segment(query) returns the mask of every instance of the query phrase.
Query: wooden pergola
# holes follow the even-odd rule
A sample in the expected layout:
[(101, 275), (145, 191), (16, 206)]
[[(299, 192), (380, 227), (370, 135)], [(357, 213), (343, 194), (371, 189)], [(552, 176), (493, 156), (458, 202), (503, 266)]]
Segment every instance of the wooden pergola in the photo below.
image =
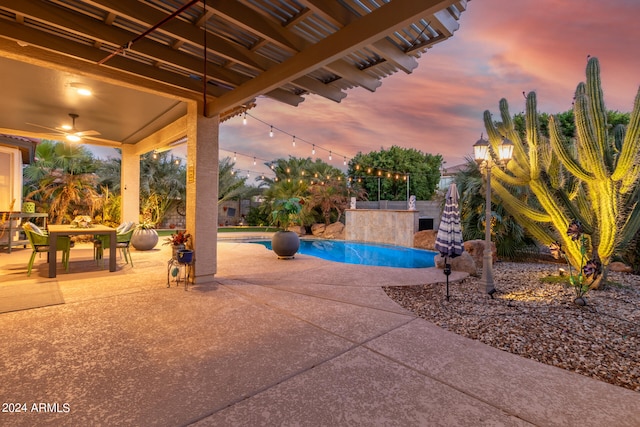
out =
[[(52, 132), (63, 139), (67, 134), (55, 128), (71, 114), (77, 114), (76, 130), (96, 130), (90, 135), (82, 135), (82, 143), (116, 147), (122, 149), (123, 219), (137, 221), (139, 209), (139, 155), (154, 150), (167, 150), (179, 144), (187, 144), (187, 227), (193, 235), (197, 259), (196, 282), (211, 281), (216, 272), (217, 194), (218, 156), (218, 123), (254, 107), (257, 96), (265, 96), (295, 107), (311, 94), (340, 102), (351, 88), (361, 87), (374, 92), (383, 79), (399, 71), (410, 73), (418, 66), (418, 59), (435, 44), (452, 36), (466, 7), (466, 0), (55, 0), (44, 1), (0, 0), (0, 85), (4, 99), (0, 106), (0, 134), (52, 139)], [(79, 87), (90, 87), (95, 95), (87, 100), (75, 94)]]

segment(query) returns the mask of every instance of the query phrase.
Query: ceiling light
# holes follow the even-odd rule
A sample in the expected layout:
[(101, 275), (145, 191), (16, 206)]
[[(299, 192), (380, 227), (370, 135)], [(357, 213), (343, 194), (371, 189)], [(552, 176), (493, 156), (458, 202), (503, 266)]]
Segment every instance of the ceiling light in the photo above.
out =
[(82, 139), (80, 137), (74, 134), (69, 134), (67, 135), (66, 136), (67, 140), (71, 141), (72, 142), (78, 142)]
[(79, 95), (86, 96), (90, 96), (92, 95), (92, 91), (90, 87), (86, 85), (79, 83), (75, 82), (71, 82), (69, 86), (75, 90)]

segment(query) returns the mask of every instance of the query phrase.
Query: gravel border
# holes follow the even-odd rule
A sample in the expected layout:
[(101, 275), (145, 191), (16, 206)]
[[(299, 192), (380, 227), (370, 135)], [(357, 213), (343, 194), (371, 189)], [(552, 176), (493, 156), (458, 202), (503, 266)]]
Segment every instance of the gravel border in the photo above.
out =
[(445, 329), (502, 350), (636, 391), (640, 391), (640, 276), (613, 272), (609, 274), (610, 283), (602, 289), (589, 292), (587, 305), (582, 308), (573, 302), (575, 295), (574, 289), (561, 283), (545, 283), (541, 281), (544, 276), (557, 275), (561, 264), (497, 262), (494, 267), (494, 281), (497, 291), (492, 299), (486, 293), (479, 277), (470, 277), (459, 282), (449, 284), (449, 301), (445, 299), (446, 291), (445, 283), (412, 286), (384, 287), (385, 292), (401, 306)]

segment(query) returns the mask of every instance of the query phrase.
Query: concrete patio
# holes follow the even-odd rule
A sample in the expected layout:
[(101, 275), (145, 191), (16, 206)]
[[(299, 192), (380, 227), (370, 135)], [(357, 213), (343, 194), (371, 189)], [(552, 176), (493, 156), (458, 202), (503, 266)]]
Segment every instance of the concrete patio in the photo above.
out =
[[(132, 253), (134, 268), (119, 259), (117, 272), (96, 268), (89, 244), (72, 249), (70, 273), (59, 267), (57, 279), (46, 278), (46, 258), (37, 259), (31, 279), (25, 276), (30, 249), (16, 249), (11, 255), (0, 253), (0, 286), (5, 293), (13, 287), (57, 285), (65, 304), (0, 313), (0, 396), (3, 404), (0, 425), (23, 426), (50, 425), (170, 426), (347, 425), (422, 426), (534, 425), (545, 426), (640, 426), (640, 394), (500, 351), (441, 329), (403, 309), (387, 297), (380, 286), (432, 283), (445, 280), (440, 269), (400, 269), (337, 264), (299, 254), (294, 260), (279, 260), (262, 246), (220, 241), (218, 245), (218, 271), (214, 284), (166, 287), (169, 247), (159, 245), (154, 251)], [(8, 404), (26, 403), (27, 413), (7, 413)], [(463, 277), (454, 272), (453, 280)]]

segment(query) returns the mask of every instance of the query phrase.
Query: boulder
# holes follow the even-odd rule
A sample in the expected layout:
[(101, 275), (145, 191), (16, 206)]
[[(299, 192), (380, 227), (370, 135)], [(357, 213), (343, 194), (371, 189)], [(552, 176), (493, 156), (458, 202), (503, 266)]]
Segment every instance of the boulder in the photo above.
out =
[(323, 235), (325, 231), (326, 227), (326, 225), (321, 223), (316, 223), (311, 226), (311, 232), (313, 236), (315, 236), (319, 237)]
[(322, 237), (328, 239), (333, 239), (344, 240), (345, 236), (345, 229), (344, 225), (340, 222), (336, 222), (326, 226)]
[(303, 226), (291, 226), (287, 228), (288, 231), (292, 231), (296, 232), (299, 236), (302, 236), (306, 234), (306, 228)]
[(435, 250), (435, 243), (437, 234), (437, 230), (424, 230), (414, 233), (413, 246), (417, 248), (429, 250)]
[[(483, 264), (483, 258), (485, 246), (485, 241), (480, 239), (465, 241), (464, 244), (464, 250), (470, 254), (478, 268), (481, 268)], [(497, 251), (494, 242), (491, 242), (493, 263), (497, 262)]]
[[(477, 275), (477, 268), (473, 258), (468, 252), (464, 252), (459, 256), (454, 258), (450, 258), (449, 261), (452, 271), (460, 271), (469, 273), (471, 275)], [(444, 268), (444, 258), (439, 254), (437, 254), (434, 259), (436, 267), (442, 269)]]
[(616, 261), (609, 264), (608, 269), (609, 267), (609, 271), (615, 272), (632, 273), (633, 271), (632, 267), (629, 266), (621, 262)]

